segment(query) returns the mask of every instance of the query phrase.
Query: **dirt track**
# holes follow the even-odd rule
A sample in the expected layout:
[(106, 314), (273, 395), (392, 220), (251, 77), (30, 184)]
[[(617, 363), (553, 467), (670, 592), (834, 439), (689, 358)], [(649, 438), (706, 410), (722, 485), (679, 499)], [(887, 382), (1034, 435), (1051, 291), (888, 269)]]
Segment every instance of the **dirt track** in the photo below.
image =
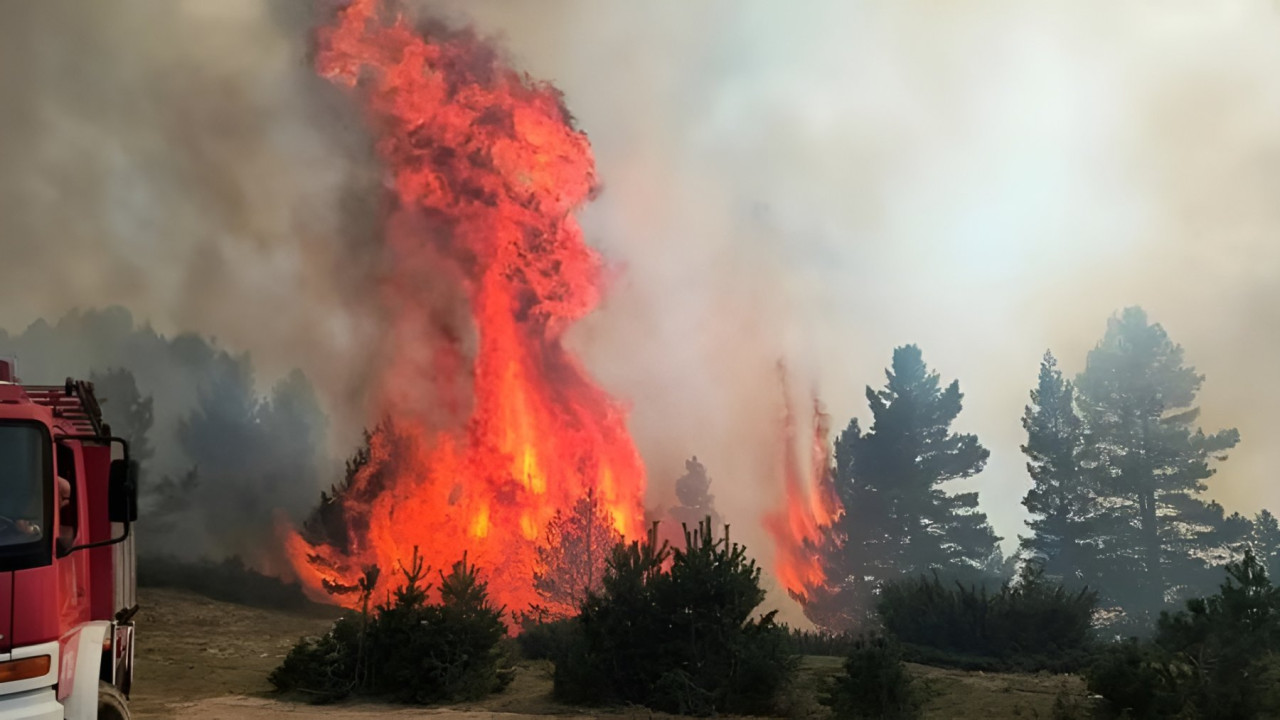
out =
[[(564, 706), (551, 699), (551, 664), (544, 662), (522, 662), (510, 687), (479, 703), (439, 708), (411, 708), (367, 703), (318, 706), (273, 699), (267, 677), (300, 636), (324, 633), (332, 619), (256, 609), (209, 600), (187, 592), (144, 588), (140, 593), (141, 610), (138, 620), (137, 670), (132, 701), (135, 718), (190, 718), (194, 720), (294, 720), (313, 717), (334, 720), (366, 720), (373, 717), (531, 720), (535, 718), (647, 718), (670, 717), (642, 709), (621, 709), (598, 712)], [(924, 714), (925, 720), (976, 717), (986, 720), (1050, 718), (1055, 698), (1060, 694), (1074, 702), (1084, 702), (1083, 682), (1071, 676), (987, 674), (914, 667), (931, 695)], [(824, 717), (815, 699), (821, 678), (839, 670), (839, 658), (806, 658), (794, 704), (793, 717)]]

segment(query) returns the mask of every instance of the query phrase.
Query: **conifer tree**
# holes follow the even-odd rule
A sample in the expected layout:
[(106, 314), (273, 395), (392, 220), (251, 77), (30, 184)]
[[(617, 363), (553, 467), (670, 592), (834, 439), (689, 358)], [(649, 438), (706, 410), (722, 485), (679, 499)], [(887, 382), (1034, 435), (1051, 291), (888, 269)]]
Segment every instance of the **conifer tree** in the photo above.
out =
[(1039, 561), (1046, 575), (1069, 585), (1092, 581), (1092, 555), (1089, 544), (1089, 516), (1092, 511), (1093, 494), (1080, 461), (1083, 444), (1082, 424), (1075, 410), (1074, 386), (1062, 374), (1052, 353), (1046, 352), (1041, 364), (1037, 388), (1031, 391), (1031, 404), (1026, 407), (1022, 422), (1028, 438), (1021, 451), (1028, 457), (1027, 468), (1034, 484), (1022, 501), (1033, 518), (1027, 523), (1033, 534), (1021, 539), (1021, 549), (1029, 556)]
[(1264, 509), (1256, 515), (1252, 523), (1250, 543), (1259, 561), (1273, 577), (1280, 577), (1280, 524), (1274, 514)]
[(557, 511), (547, 526), (544, 543), (537, 548), (538, 567), (534, 574), (534, 588), (547, 605), (541, 609), (554, 618), (576, 615), (589, 592), (599, 589), (612, 548), (623, 540), (593, 493), (589, 491), (587, 495), (579, 500), (568, 513)]
[(704, 465), (695, 456), (685, 462), (686, 472), (675, 482), (675, 492), (679, 505), (671, 509), (670, 514), (675, 523), (675, 528), (694, 528), (706, 518), (710, 516), (713, 526), (721, 525), (720, 517), (714, 508), (714, 497), (710, 492), (711, 480)]
[(103, 415), (115, 434), (129, 441), (132, 458), (142, 463), (148, 460), (155, 454), (149, 436), (154, 421), (153, 400), (152, 396), (143, 396), (139, 390), (133, 372), (123, 368), (112, 368), (102, 372), (91, 372), (90, 381), (95, 387), (95, 393), (101, 405)]
[(1205, 480), (1215, 474), (1210, 462), (1225, 459), (1225, 453), (1239, 442), (1238, 430), (1230, 429), (1207, 435), (1195, 425), (1199, 412), (1194, 402), (1205, 378), (1184, 362), (1184, 349), (1172, 342), (1161, 325), (1150, 323), (1144, 310), (1132, 306), (1110, 320), (1104, 338), (1088, 356), (1085, 370), (1077, 377), (1078, 403), (1087, 439), (1081, 460), (1091, 471), (1100, 497), (1093, 532), (1102, 575), (1098, 586), (1131, 614), (1155, 613), (1168, 602), (1194, 594), (1217, 573), (1211, 571), (1210, 549), (1221, 543), (1224, 518), (1221, 506), (1201, 500)]
[(937, 570), (957, 579), (976, 580), (998, 571), (1002, 564), (997, 537), (978, 507), (977, 492), (947, 493), (946, 483), (973, 476), (983, 469), (989, 454), (974, 435), (953, 433), (951, 425), (961, 411), (963, 396), (956, 381), (943, 388), (938, 375), (929, 370), (918, 347), (909, 345), (895, 349), (884, 390), (866, 389), (873, 422), (866, 433), (853, 421), (835, 443), (835, 482), (846, 512), (835, 529), (843, 541), (829, 544), (828, 573), (834, 584), (832, 596), (817, 598), (806, 610), (815, 623), (831, 628), (857, 624), (872, 611), (875, 588), (892, 578)]

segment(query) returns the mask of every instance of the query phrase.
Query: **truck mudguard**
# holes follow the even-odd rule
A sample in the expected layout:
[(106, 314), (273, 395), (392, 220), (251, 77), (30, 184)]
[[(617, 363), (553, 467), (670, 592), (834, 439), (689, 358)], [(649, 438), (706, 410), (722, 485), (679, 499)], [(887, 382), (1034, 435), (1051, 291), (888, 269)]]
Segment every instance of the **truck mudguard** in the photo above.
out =
[(97, 716), (99, 683), (104, 644), (112, 627), (110, 621), (96, 621), (82, 624), (74, 633), (70, 634), (63, 646), (59, 674), (58, 698), (64, 703), (66, 720), (95, 720)]

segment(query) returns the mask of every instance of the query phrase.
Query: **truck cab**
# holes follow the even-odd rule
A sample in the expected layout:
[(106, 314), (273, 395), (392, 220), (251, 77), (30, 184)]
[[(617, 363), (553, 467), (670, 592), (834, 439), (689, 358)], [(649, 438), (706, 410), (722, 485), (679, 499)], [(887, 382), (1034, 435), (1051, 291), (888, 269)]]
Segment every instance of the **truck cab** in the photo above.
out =
[(63, 386), (24, 386), (17, 381), (13, 361), (0, 359), (0, 720), (77, 720), (93, 718), (127, 719), (133, 663), (134, 615), (137, 611), (134, 542), (130, 527), (136, 519), (137, 464), (130, 459), (128, 442), (113, 435), (103, 421), (92, 384), (68, 379)]

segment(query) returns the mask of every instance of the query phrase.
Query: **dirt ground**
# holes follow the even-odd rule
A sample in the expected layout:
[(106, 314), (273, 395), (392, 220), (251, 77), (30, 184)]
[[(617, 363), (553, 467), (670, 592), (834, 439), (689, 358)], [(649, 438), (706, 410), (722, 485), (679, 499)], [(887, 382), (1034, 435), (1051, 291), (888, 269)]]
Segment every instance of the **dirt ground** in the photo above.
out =
[[(518, 666), (515, 679), (506, 690), (479, 703), (435, 708), (411, 708), (366, 703), (317, 706), (274, 699), (267, 678), (299, 637), (324, 633), (333, 617), (275, 612), (219, 602), (181, 591), (146, 588), (140, 589), (135, 680), (131, 704), (137, 718), (190, 718), (194, 720), (293, 720), (312, 717), (333, 720), (365, 720), (376, 717), (414, 718), (443, 717), (473, 720), (552, 718), (645, 718), (668, 717), (639, 708), (592, 711), (560, 705), (551, 698), (551, 665), (545, 662), (524, 662)], [(925, 684), (929, 698), (924, 715), (926, 719), (959, 718), (1048, 720), (1059, 695), (1070, 705), (1087, 704), (1083, 682), (1072, 676), (990, 674), (912, 667)], [(791, 703), (793, 717), (826, 717), (816, 698), (824, 679), (841, 670), (839, 658), (806, 657)]]

